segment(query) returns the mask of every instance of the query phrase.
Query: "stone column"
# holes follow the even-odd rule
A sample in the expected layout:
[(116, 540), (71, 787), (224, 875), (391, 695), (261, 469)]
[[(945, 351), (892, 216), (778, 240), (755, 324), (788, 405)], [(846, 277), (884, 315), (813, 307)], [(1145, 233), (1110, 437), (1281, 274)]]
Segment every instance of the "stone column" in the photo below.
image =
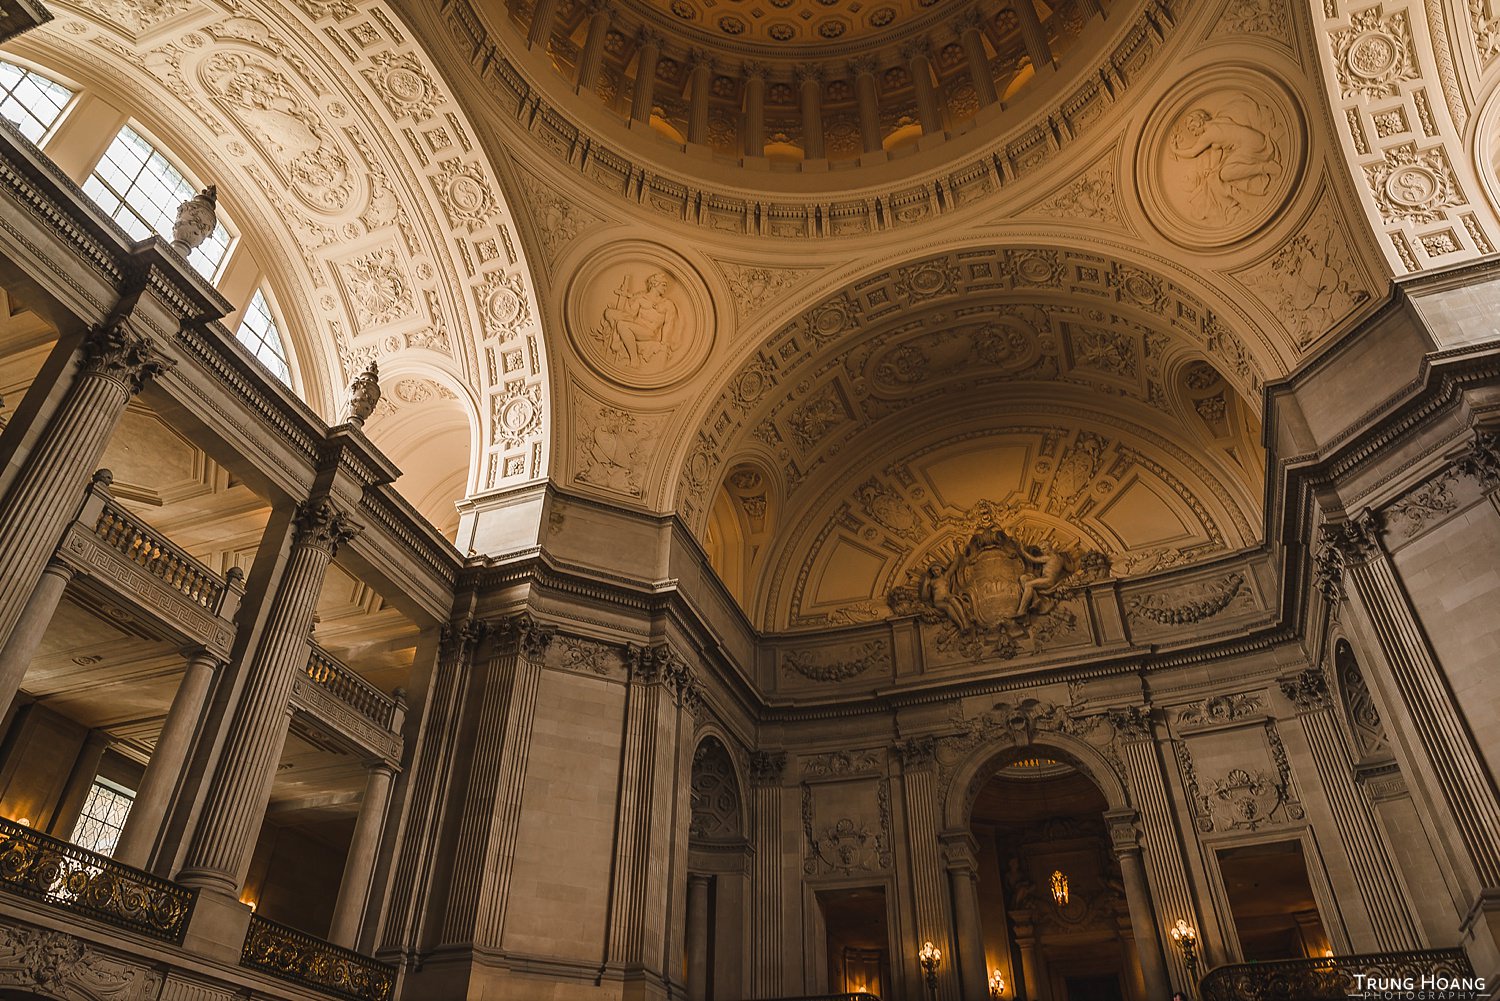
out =
[(661, 36), (653, 31), (643, 29), (639, 36), (637, 68), (634, 86), (631, 115), (632, 119), (644, 124), (649, 122), (653, 108), (656, 71), (662, 40)]
[(186, 668), (154, 748), (114, 855), (117, 861), (139, 868), (146, 867), (183, 769), (203, 712), (219, 660), (213, 653), (199, 647), (189, 655)]
[(815, 66), (800, 66), (795, 75), (799, 90), (803, 131), (804, 154), (806, 159), (817, 161), (826, 157), (825, 139), (821, 112), (822, 80), (822, 68)]
[(1351, 761), (1334, 714), (1332, 698), (1323, 670), (1311, 667), (1292, 678), (1282, 679), (1279, 687), (1294, 704), (1314, 761), (1314, 766), (1339, 835), (1339, 843), (1349, 860), (1358, 892), (1369, 918), (1376, 951), (1402, 951), (1422, 948), (1415, 921), (1406, 904), (1408, 897), (1380, 835), (1371, 805), (1355, 783)]
[(745, 120), (743, 142), (743, 155), (747, 157), (763, 157), (765, 152), (765, 92), (768, 69), (763, 64), (748, 62), (743, 67), (745, 86)]
[(600, 0), (589, 0), (589, 18), (586, 38), (578, 66), (578, 78), (576, 90), (580, 92), (590, 91), (594, 88), (603, 65), (604, 47), (614, 15), (614, 6)]
[(1046, 34), (1035, 7), (1033, 0), (1014, 0), (1012, 5), (1017, 15), (1020, 33), (1034, 67), (1039, 71), (1043, 68), (1053, 66), (1053, 60)]
[(678, 775), (683, 755), (691, 756), (691, 747), (684, 748), (684, 708), (697, 688), (686, 662), (664, 643), (648, 648), (630, 647), (626, 653), (630, 679), (626, 697), (624, 742), (621, 758), (621, 785), (616, 815), (616, 853), (610, 897), (607, 963), (623, 971), (629, 997), (632, 983), (671, 980), (665, 962), (680, 962), (681, 950), (668, 959), (668, 934), (675, 923), (669, 919), (674, 845), (680, 843), (685, 862), (686, 840), (677, 828), (679, 792), (674, 783), (690, 781), (686, 771)]
[[(905, 993), (915, 997), (926, 997), (920, 971), (916, 966), (916, 949), (924, 941), (932, 941), (946, 958), (938, 973), (940, 998), (944, 1001), (957, 1001), (960, 997), (960, 979), (953, 958), (957, 953), (955, 937), (950, 934), (950, 914), (948, 894), (938, 834), (942, 825), (936, 783), (935, 745), (931, 739), (908, 741), (897, 745), (896, 752), (901, 762), (908, 849), (910, 853), (916, 926), (913, 946), (901, 959), (903, 966), (917, 975)], [(893, 958), (893, 976), (900, 977)]]
[(477, 649), (487, 633), (486, 623), (469, 617), (443, 627), (436, 666), (415, 736), (410, 738), (412, 752), (406, 775), (408, 786), (404, 818), (381, 933), (381, 951), (414, 951), (421, 939), (423, 920), (438, 867), (442, 816), (456, 780), (458, 747), (464, 697), (469, 688)]
[[(128, 400), (173, 363), (161, 357), (148, 337), (129, 331), (121, 321), (89, 330), (80, 348), (80, 371), (63, 402), (21, 468), (0, 505), (0, 644), (8, 640), (68, 522), (75, 517), (82, 494), (123, 414)], [(7, 706), (15, 691), (0, 689)]]
[(1106, 815), (1111, 837), (1114, 855), (1120, 866), (1132, 932), (1148, 997), (1168, 998), (1171, 989), (1160, 939), (1156, 933), (1151, 901), (1144, 870), (1136, 825), (1137, 813), (1133, 810), (1117, 810)]
[(540, 45), (546, 51), (561, 0), (535, 0), (527, 38), (527, 47), (531, 48)]
[(97, 730), (89, 730), (77, 755), (65, 786), (48, 826), (50, 833), (55, 837), (65, 840), (70, 840), (87, 801), (103, 757), (112, 742), (108, 733)]
[(708, 934), (711, 876), (701, 873), (689, 873), (687, 878), (688, 884), (686, 917), (687, 1001), (706, 1001), (709, 966), (709, 938)]
[(713, 60), (705, 51), (695, 50), (689, 54), (690, 65), (689, 93), (690, 105), (687, 139), (689, 143), (704, 145), (708, 144), (710, 100), (713, 68)]
[(1349, 520), (1321, 527), (1321, 549), (1314, 561), (1320, 589), (1334, 602), (1344, 597), (1382, 655), (1370, 659), (1370, 676), (1384, 692), (1392, 734), (1404, 755), (1403, 772), (1419, 780), (1413, 787), (1443, 845), (1448, 867), (1470, 896), (1463, 932), (1481, 974), (1500, 948), (1500, 805), (1490, 776), (1449, 691), (1446, 680), (1385, 549), (1373, 514), (1367, 511)]
[[(1132, 791), (1141, 829), (1144, 865), (1149, 887), (1146, 897), (1154, 906), (1155, 921), (1148, 924), (1148, 936), (1137, 944), (1140, 950), (1154, 947), (1165, 953), (1170, 980), (1185, 985), (1190, 982), (1180, 949), (1164, 950), (1162, 935), (1180, 917), (1202, 930), (1202, 923), (1197, 920), (1177, 832), (1178, 828), (1169, 799), (1155, 740), (1149, 709), (1133, 709), (1111, 714), (1110, 721), (1121, 741), (1128, 788)], [(1206, 961), (1200, 936), (1200, 963)]]
[(907, 61), (909, 74), (913, 82), (919, 120), (924, 136), (938, 134), (943, 131), (941, 111), (933, 81), (930, 54), (927, 44), (913, 44), (902, 48), (902, 55)]
[(855, 85), (863, 150), (867, 153), (882, 151), (881, 123), (879, 119), (878, 90), (875, 74), (877, 67), (875, 60), (869, 56), (850, 61), (849, 68), (855, 79)]
[(289, 563), (249, 671), (184, 867), (177, 877), (179, 883), (234, 897), (243, 885), (289, 725), (289, 701), (298, 674), (305, 670), (309, 654), (308, 639), (314, 612), (327, 569), (340, 545), (358, 533), (358, 527), (325, 497), (300, 504)]
[(334, 914), (330, 926), (328, 940), (336, 945), (353, 948), (357, 939), (367, 899), (385, 817), (388, 806), (394, 769), (384, 760), (369, 765), (366, 785), (347, 855)]
[(972, 10), (959, 17), (956, 23), (960, 41), (981, 108), (997, 103), (998, 98), (988, 55), (985, 50), (982, 32), (982, 20), (977, 11)]
[(955, 934), (958, 950), (955, 958), (960, 980), (960, 996), (967, 1001), (981, 1001), (988, 997), (988, 970), (978, 898), (977, 847), (969, 832), (943, 834), (942, 840), (953, 903)]
[(468, 783), (461, 801), (451, 807), (461, 812), (451, 881), (448, 888), (442, 941), (499, 949), (512, 882), (515, 846), (542, 663), (553, 634), (524, 614), (492, 623), (493, 645), (482, 683)]
[(773, 998), (786, 993), (782, 972), (785, 963), (783, 889), (781, 842), (782, 780), (787, 758), (785, 752), (755, 751), (750, 762), (755, 832), (752, 876), (750, 990), (753, 997)]
[(1018, 948), (1020, 952), (1025, 995), (1028, 1001), (1051, 1001), (1050, 987), (1037, 956), (1035, 929), (1032, 923), (1032, 916), (1029, 909), (1009, 912)]
[(1101, 0), (1078, 0), (1078, 7), (1086, 22), (1095, 18), (1102, 18), (1106, 17)]
[(75, 570), (54, 558), (47, 563), (18, 616), (9, 638), (0, 652), (0, 716), (11, 705), (24, 680), (26, 673), (40, 646), (68, 584), (75, 575)]

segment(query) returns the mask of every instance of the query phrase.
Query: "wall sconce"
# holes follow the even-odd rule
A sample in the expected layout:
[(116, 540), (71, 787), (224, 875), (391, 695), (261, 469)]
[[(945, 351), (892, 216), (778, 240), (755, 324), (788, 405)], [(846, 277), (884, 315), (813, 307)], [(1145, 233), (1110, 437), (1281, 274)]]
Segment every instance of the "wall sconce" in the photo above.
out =
[(941, 952), (930, 940), (923, 943), (919, 955), (919, 961), (924, 974), (926, 985), (932, 1001), (936, 1001), (937, 995), (937, 970), (941, 961)]
[(1059, 907), (1065, 906), (1069, 900), (1069, 886), (1067, 877), (1060, 870), (1056, 870), (1051, 874), (1050, 881), (1051, 895)]
[(998, 999), (1003, 998), (1006, 987), (1006, 983), (1002, 973), (998, 968), (992, 971), (989, 982), (989, 990), (991, 999)]
[(1197, 963), (1196, 952), (1196, 930), (1183, 919), (1179, 918), (1169, 932), (1174, 943), (1182, 950), (1190, 979), (1195, 986), (1197, 983), (1196, 967)]

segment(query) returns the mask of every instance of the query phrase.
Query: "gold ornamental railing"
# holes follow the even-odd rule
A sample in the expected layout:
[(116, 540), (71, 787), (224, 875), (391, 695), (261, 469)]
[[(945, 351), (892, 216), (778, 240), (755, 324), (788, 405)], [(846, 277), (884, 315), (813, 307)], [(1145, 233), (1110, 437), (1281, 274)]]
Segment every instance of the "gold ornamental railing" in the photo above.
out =
[(384, 729), (391, 729), (397, 702), (319, 647), (314, 646), (305, 671), (311, 680), (358, 713)]
[(1412, 995), (1456, 1001), (1488, 995), (1472, 986), (1475, 976), (1468, 958), (1461, 949), (1443, 949), (1248, 963), (1219, 967), (1209, 972), (1201, 981), (1200, 992), (1203, 1001), (1339, 1001), (1368, 992), (1370, 996), (1377, 996), (1370, 984), (1412, 983)]
[(111, 500), (106, 500), (94, 528), (95, 533), (104, 544), (193, 602), (212, 612), (218, 613), (226, 588), (224, 580)]
[(157, 939), (180, 944), (195, 897), (193, 891), (8, 820), (0, 819), (0, 889), (30, 898)]
[(283, 979), (355, 1001), (389, 1001), (393, 993), (395, 981), (395, 968), (258, 915), (252, 915), (240, 962), (242, 966), (258, 970)]

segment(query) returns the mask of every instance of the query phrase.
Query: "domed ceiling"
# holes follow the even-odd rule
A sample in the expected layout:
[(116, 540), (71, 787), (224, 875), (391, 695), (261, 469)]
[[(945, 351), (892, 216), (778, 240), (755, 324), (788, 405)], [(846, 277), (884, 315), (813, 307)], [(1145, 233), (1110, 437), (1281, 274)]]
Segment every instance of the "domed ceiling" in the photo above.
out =
[(786, 58), (797, 54), (821, 54), (831, 43), (846, 51), (872, 44), (886, 44), (932, 28), (954, 17), (957, 10), (971, 6), (966, 0), (721, 0), (628, 0), (624, 5), (646, 21), (686, 33), (701, 44), (731, 51), (753, 52), (762, 57)]

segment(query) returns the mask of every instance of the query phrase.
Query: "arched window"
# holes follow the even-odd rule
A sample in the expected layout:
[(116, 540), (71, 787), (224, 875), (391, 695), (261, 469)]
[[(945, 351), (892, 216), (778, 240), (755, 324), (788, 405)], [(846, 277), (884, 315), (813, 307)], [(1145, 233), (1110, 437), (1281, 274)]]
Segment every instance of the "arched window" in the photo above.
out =
[(75, 94), (72, 90), (48, 78), (15, 64), (0, 59), (0, 115), (17, 125), (22, 134), (33, 143), (39, 143), (58, 120)]
[(286, 385), (291, 386), (290, 370), (282, 337), (263, 291), (258, 288), (246, 309), (236, 336), (270, 372)]
[[(179, 205), (197, 192), (194, 185), (157, 149), (130, 126), (124, 126), (106, 150), (99, 163), (83, 185), (83, 190), (135, 239), (144, 239), (154, 233), (169, 238)], [(189, 255), (189, 263), (205, 277), (213, 278), (227, 255), (230, 239), (229, 234), (221, 221), (205, 243)]]

